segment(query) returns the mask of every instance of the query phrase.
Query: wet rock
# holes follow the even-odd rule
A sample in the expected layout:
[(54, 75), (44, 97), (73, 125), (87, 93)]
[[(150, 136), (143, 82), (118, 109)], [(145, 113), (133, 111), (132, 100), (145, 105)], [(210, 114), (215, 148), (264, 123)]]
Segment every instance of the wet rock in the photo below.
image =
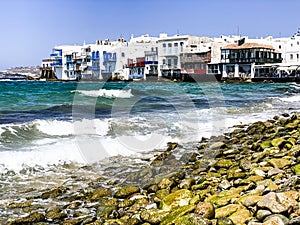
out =
[(75, 219), (70, 219), (65, 221), (60, 224), (64, 225), (80, 225), (82, 223), (83, 219), (84, 218), (73, 218)]
[(283, 158), (281, 159), (274, 158), (268, 161), (270, 162), (267, 162), (273, 166), (273, 167), (277, 168), (282, 169), (287, 166), (291, 165), (292, 163), (291, 161)]
[(140, 215), (141, 219), (145, 222), (148, 222), (152, 224), (157, 224), (161, 222), (162, 220), (169, 212), (165, 210), (151, 209), (147, 210), (143, 210)]
[(140, 191), (140, 188), (136, 186), (129, 186), (122, 188), (117, 192), (115, 193), (115, 197), (118, 198), (125, 198), (132, 194), (137, 193)]
[(216, 225), (234, 225), (233, 221), (229, 218), (227, 217), (219, 217), (217, 220)]
[(104, 219), (108, 219), (110, 214), (115, 210), (118, 209), (114, 206), (99, 206), (97, 210), (97, 217), (100, 218)]
[(58, 187), (59, 188), (55, 188), (49, 191), (44, 192), (40, 197), (43, 199), (53, 198), (57, 197), (62, 194), (66, 191), (66, 188)]
[(196, 214), (191, 214), (193, 213), (189, 214), (188, 214), (175, 220), (174, 223), (176, 225), (211, 225), (212, 223), (212, 222)]
[(268, 209), (274, 213), (282, 213), (288, 211), (289, 207), (290, 207), (297, 204), (298, 194), (295, 193), (297, 192), (291, 192), (279, 193), (277, 194), (273, 192), (271, 192), (264, 196), (262, 200), (258, 202), (257, 206), (264, 209)]
[(234, 163), (230, 160), (226, 159), (222, 159), (218, 160), (215, 164), (214, 167), (219, 168), (227, 168), (227, 169), (231, 167), (233, 164)]
[(221, 188), (223, 190), (229, 189), (231, 186), (230, 182), (227, 180), (222, 180), (220, 184), (219, 183), (219, 188)]
[(186, 214), (194, 210), (195, 208), (195, 206), (193, 205), (187, 205), (185, 206), (181, 206), (175, 209), (165, 216), (160, 224), (161, 225), (170, 225), (174, 223), (175, 223), (176, 220)]
[(182, 180), (178, 186), (180, 187), (178, 188), (185, 189), (190, 189), (193, 184), (195, 184), (195, 179), (193, 178), (187, 178), (183, 180)]
[(163, 210), (170, 210), (178, 206), (188, 205), (189, 202), (193, 195), (192, 192), (186, 189), (181, 189), (164, 197), (160, 203), (159, 208)]
[(99, 201), (105, 197), (110, 197), (112, 194), (113, 193), (109, 190), (105, 188), (100, 188), (95, 190), (89, 194), (91, 196), (87, 199), (92, 202)]
[(134, 200), (129, 199), (125, 199), (119, 203), (118, 206), (120, 208), (125, 208), (133, 205), (134, 204)]
[(7, 225), (18, 225), (31, 224), (35, 223), (42, 222), (45, 220), (45, 216), (42, 213), (36, 212), (29, 214), (28, 216), (19, 218), (14, 220), (7, 223)]
[(12, 209), (17, 208), (25, 208), (31, 206), (33, 202), (33, 200), (29, 200), (27, 201), (19, 202), (15, 202), (8, 205), (8, 207)]
[(249, 210), (244, 207), (239, 209), (231, 215), (229, 217), (235, 225), (236, 224), (245, 224), (245, 223), (248, 219), (249, 218), (251, 217), (251, 214)]
[(271, 177), (280, 173), (284, 173), (284, 171), (278, 168), (271, 168), (273, 169), (269, 170), (267, 175), (269, 176), (267, 177)]
[(239, 198), (238, 202), (245, 206), (246, 207), (255, 206), (257, 203), (258, 202), (263, 199), (263, 197), (258, 195), (247, 195), (249, 196), (244, 196), (240, 198)]
[(46, 211), (46, 214), (45, 217), (48, 218), (46, 219), (51, 221), (60, 220), (67, 217), (67, 214), (62, 211), (62, 208), (58, 207), (53, 207), (55, 208), (51, 208)]
[(251, 170), (252, 166), (252, 162), (248, 159), (244, 159), (240, 161), (240, 167), (243, 171), (247, 171)]
[(148, 192), (149, 193), (156, 193), (159, 189), (158, 185), (157, 184), (153, 184), (145, 188)]
[(284, 146), (286, 142), (286, 140), (284, 138), (280, 137), (281, 138), (276, 138), (271, 141), (272, 146), (276, 147), (280, 149), (282, 149)]
[(203, 218), (212, 219), (215, 217), (215, 209), (212, 203), (208, 202), (201, 202), (197, 204), (195, 210), (195, 214), (197, 214), (203, 217)]
[(269, 148), (273, 146), (270, 140), (266, 140), (268, 141), (265, 141), (259, 146), (263, 149)]
[(288, 225), (289, 223), (289, 219), (282, 215), (278, 214), (275, 214), (271, 215), (265, 218), (264, 221), (263, 225)]
[(174, 181), (168, 178), (163, 178), (162, 180), (158, 185), (159, 189), (167, 189), (172, 187), (173, 185), (174, 187)]
[(293, 171), (296, 175), (300, 175), (300, 163), (299, 163), (294, 166), (293, 167)]
[(256, 218), (260, 221), (263, 221), (266, 217), (271, 215), (273, 213), (271, 211), (267, 210), (258, 210), (256, 214)]

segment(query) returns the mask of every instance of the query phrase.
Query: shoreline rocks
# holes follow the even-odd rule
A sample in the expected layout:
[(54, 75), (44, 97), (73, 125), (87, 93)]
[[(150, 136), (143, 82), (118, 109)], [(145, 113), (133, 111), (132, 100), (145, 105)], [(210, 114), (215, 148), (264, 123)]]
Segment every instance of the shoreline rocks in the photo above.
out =
[[(174, 155), (174, 151), (185, 147), (169, 142), (167, 150), (158, 155), (150, 162), (149, 166), (142, 169), (143, 173), (134, 172), (128, 176), (133, 180), (144, 180), (147, 173), (151, 175), (147, 184), (126, 185), (117, 183), (109, 183), (105, 187), (96, 181), (91, 182), (90, 186), (73, 191), (63, 186), (47, 190), (43, 194), (21, 201), (10, 202), (7, 206), (16, 213), (6, 220), (6, 224), (75, 224), (106, 225), (110, 224), (129, 225), (141, 224), (186, 225), (196, 224), (211, 225), (238, 225), (242, 224), (257, 225), (285, 224), (291, 225), (300, 223), (300, 129), (300, 115), (295, 114), (274, 117), (271, 121), (259, 122), (239, 127), (232, 131), (221, 136), (201, 140), (192, 151), (185, 155), (179, 161)], [(47, 209), (42, 203), (48, 199), (55, 200), (51, 208)]]

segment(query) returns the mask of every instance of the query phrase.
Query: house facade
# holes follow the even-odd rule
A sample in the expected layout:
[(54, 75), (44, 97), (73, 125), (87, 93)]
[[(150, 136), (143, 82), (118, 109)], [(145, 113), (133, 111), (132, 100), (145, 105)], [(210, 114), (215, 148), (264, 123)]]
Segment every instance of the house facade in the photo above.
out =
[(244, 79), (253, 78), (255, 74), (254, 73), (254, 66), (256, 65), (270, 63), (278, 63), (282, 62), (281, 53), (274, 49), (273, 46), (269, 45), (254, 43), (245, 43), (245, 39), (241, 39), (237, 44), (231, 44), (221, 48), (221, 54), (222, 76), (224, 78), (240, 78)]

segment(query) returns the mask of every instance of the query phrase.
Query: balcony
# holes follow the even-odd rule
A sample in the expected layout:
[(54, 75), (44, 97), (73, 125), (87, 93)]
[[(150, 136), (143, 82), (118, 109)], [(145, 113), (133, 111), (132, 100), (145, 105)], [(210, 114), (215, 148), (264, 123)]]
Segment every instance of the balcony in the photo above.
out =
[(90, 70), (95, 71), (99, 71), (100, 69), (100, 67), (98, 66), (93, 66), (89, 67)]
[(145, 65), (158, 65), (158, 61), (145, 61)]
[(52, 53), (51, 52), (50, 57), (57, 57), (59, 55), (56, 53)]
[(50, 66), (57, 67), (61, 67), (62, 65), (62, 63), (60, 62), (54, 62), (56, 63), (51, 63)]

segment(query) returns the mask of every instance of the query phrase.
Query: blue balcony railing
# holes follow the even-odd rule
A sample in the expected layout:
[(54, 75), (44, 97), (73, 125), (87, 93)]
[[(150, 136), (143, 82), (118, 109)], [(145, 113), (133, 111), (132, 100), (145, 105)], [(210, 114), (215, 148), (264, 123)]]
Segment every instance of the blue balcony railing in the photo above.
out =
[(158, 65), (158, 61), (145, 61), (146, 66), (147, 65), (151, 64), (154, 65), (152, 64), (157, 65)]
[(116, 53), (110, 53), (104, 52), (103, 54), (104, 62), (111, 61), (116, 61)]
[(51, 52), (50, 57), (55, 57), (59, 55), (56, 53), (52, 53)]
[(89, 67), (89, 69), (95, 71), (99, 71), (100, 69), (100, 67), (98, 66), (93, 66)]
[(56, 63), (51, 63), (50, 66), (55, 66), (53, 67), (58, 66), (62, 66), (62, 63), (60, 62), (54, 62)]

